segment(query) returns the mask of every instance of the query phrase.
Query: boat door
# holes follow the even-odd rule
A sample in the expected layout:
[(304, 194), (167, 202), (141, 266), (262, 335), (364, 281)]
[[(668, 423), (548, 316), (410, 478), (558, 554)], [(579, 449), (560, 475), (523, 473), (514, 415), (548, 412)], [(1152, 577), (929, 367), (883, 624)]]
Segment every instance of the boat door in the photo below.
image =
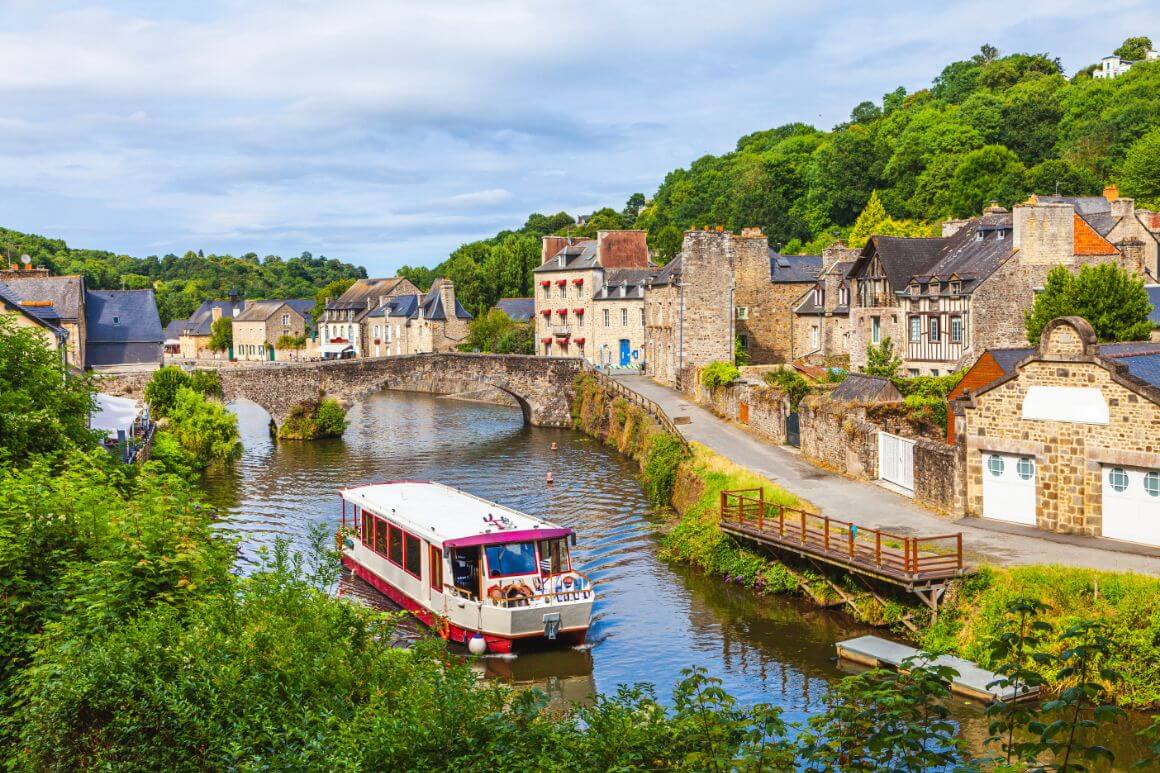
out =
[(619, 363), (620, 367), (629, 367), (631, 360), (631, 352), (630, 341), (627, 339), (619, 339), (619, 354), (620, 358)]
[(453, 548), (451, 555), (451, 567), (454, 586), (469, 594), (472, 599), (479, 600), (481, 596), (480, 585), (480, 547), (469, 547), (467, 548)]
[(444, 563), (442, 550), (439, 546), (428, 544), (428, 576), (427, 595), (429, 601), (440, 603), (444, 592), (443, 584)]

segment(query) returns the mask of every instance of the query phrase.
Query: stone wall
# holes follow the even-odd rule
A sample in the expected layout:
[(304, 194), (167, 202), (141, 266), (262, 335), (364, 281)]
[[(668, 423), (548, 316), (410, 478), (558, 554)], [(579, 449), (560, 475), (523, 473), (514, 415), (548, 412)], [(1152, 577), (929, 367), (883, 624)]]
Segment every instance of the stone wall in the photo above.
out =
[(962, 448), (926, 438), (917, 440), (914, 451), (914, 501), (921, 505), (946, 514), (961, 515), (965, 481), (963, 474)]
[(785, 444), (785, 421), (790, 408), (784, 394), (775, 388), (758, 383), (740, 382), (710, 390), (701, 385), (698, 371), (689, 371), (688, 376), (682, 380), (683, 390), (691, 399), (720, 417), (746, 426), (753, 432), (767, 441), (777, 444)]
[(733, 361), (734, 348), (733, 305), (734, 281), (733, 277), (734, 247), (732, 234), (719, 232), (692, 231), (685, 234), (681, 255), (680, 302), (683, 318), (679, 320), (680, 337), (677, 367), (699, 367), (714, 361)]
[(799, 408), (802, 457), (821, 467), (861, 480), (877, 479), (877, 434), (880, 428), (866, 420), (864, 409), (860, 406), (845, 403), (818, 396), (804, 398)]

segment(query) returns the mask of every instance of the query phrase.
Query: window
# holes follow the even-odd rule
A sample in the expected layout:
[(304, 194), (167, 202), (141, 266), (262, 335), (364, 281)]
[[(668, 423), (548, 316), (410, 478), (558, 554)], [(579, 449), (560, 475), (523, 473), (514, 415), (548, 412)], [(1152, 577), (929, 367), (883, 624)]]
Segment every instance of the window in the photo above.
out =
[(1143, 484), (1146, 492), (1153, 497), (1160, 497), (1160, 473), (1153, 471), (1145, 474)]
[(1005, 230), (1001, 229), (999, 229), (996, 233), (997, 239), (1001, 240), (1005, 238)]
[(978, 241), (982, 241), (984, 237), (984, 233), (981, 229), (976, 231), (976, 240)]
[(843, 284), (839, 289), (838, 294), (838, 305), (843, 306), (849, 306), (849, 288)]
[(738, 338), (740, 342), (742, 350), (748, 351), (749, 347), (749, 340), (747, 334), (739, 334)]
[(391, 524), (390, 531), (387, 557), (389, 561), (397, 565), (402, 565), (403, 559), (403, 532), (397, 527)]
[(570, 570), (570, 565), (566, 539), (544, 540), (539, 543), (540, 567), (541, 574), (557, 574)]
[(421, 577), (421, 557), (422, 553), (421, 548), (422, 544), (419, 538), (409, 533), (405, 535), (405, 544), (404, 567), (405, 571), (417, 578)]
[(434, 545), (429, 545), (429, 585), (434, 591), (442, 592), (443, 588), (443, 561), (442, 552), (440, 548)]
[(603, 323), (605, 327), (610, 327), (610, 311), (607, 309), (603, 309)]
[(929, 336), (932, 343), (938, 342), (940, 338), (940, 332), (939, 317), (931, 317), (929, 321)]
[(917, 368), (909, 368), (908, 371), (908, 376), (914, 378), (912, 377), (917, 377), (921, 374)]
[(936, 377), (939, 376), (939, 370), (937, 369), (932, 369), (931, 371), (931, 375)]
[(641, 324), (643, 327), (646, 323), (646, 313), (643, 307), (640, 310)]
[(988, 470), (992, 476), (998, 477), (1002, 475), (1004, 470), (1004, 462), (1001, 457), (992, 454), (988, 457), (987, 464)]
[(621, 311), (622, 326), (627, 326), (628, 322), (628, 311), (626, 308), (622, 308)]
[(881, 322), (880, 317), (876, 316), (871, 318), (872, 336), (872, 342), (876, 344), (880, 342), (881, 336)]
[(287, 327), (290, 323), (290, 318), (289, 314), (282, 314), (282, 325)]
[(950, 341), (953, 343), (962, 343), (962, 318), (957, 316), (950, 319)]
[(813, 301), (815, 306), (820, 307), (824, 305), (824, 289), (819, 285), (814, 287), (813, 296)]
[(747, 320), (749, 316), (749, 311), (748, 307), (737, 306), (736, 309), (736, 318), (739, 320)]
[(531, 574), (537, 572), (536, 552), (534, 543), (529, 542), (499, 545), (490, 545), (485, 547), (488, 569), (488, 576), (493, 578)]
[(374, 530), (375, 534), (374, 547), (374, 551), (386, 557), (387, 554), (387, 544), (388, 528), (385, 522), (375, 518)]
[(813, 349), (819, 348), (820, 344), (820, 336), (819, 327), (816, 325), (812, 325), (810, 329), (810, 344)]
[(112, 319), (112, 323), (114, 326), (119, 325), (119, 316), (113, 316)]
[(910, 340), (915, 343), (921, 339), (921, 319), (917, 316), (912, 316), (910, 319)]
[(951, 294), (959, 294), (961, 289), (961, 284), (957, 281), (952, 281), (950, 284), (950, 290)]
[(1126, 471), (1122, 468), (1116, 467), (1111, 470), (1109, 474), (1109, 483), (1116, 492), (1122, 492), (1127, 489), (1129, 481)]
[(374, 518), (364, 512), (361, 519), (361, 540), (364, 546), (374, 549)]
[(1033, 459), (1029, 457), (1021, 457), (1017, 464), (1017, 473), (1022, 480), (1031, 480), (1035, 474), (1035, 463)]

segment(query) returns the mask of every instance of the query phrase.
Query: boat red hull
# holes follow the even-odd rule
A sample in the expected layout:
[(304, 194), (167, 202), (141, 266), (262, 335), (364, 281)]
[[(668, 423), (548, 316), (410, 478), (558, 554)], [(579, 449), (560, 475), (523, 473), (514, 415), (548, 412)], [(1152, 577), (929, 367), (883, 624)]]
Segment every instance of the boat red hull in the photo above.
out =
[[(438, 619), (434, 613), (344, 553), (343, 564), (355, 574), (403, 608), (411, 613), (420, 621), (437, 632), (444, 639), (466, 645), (468, 640), (475, 632), (464, 629), (447, 621)], [(512, 652), (514, 646), (525, 644), (532, 645), (549, 641), (543, 634), (526, 637), (513, 638), (483, 633), (488, 653), (504, 654)], [(587, 628), (577, 631), (561, 632), (555, 642), (573, 645), (578, 645), (583, 643), (587, 633)]]

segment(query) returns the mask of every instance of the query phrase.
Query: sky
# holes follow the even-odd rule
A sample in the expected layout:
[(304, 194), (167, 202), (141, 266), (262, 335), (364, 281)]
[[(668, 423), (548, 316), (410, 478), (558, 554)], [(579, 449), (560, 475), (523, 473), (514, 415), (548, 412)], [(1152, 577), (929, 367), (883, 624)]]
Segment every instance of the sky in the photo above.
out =
[(1160, 2), (1050, 0), (945, 2), (785, 0), (636, 2), (520, 0), (230, 0), (106, 2), (0, 0), (0, 226), (66, 239), (70, 246), (105, 249), (137, 256), (202, 249), (207, 253), (320, 254), (365, 265), (372, 275), (386, 275), (402, 264), (435, 265), (459, 244), (522, 225), (530, 211), (582, 213), (623, 203), (636, 190), (651, 196), (666, 173), (706, 154), (726, 153), (746, 133), (800, 120), (826, 129), (846, 119), (852, 106), (902, 86), (911, 91), (927, 86), (947, 62), (970, 57), (985, 42), (1004, 51), (1048, 52), (1061, 58), (1068, 74), (1097, 61), (1130, 35), (1147, 34), (1160, 43)]

